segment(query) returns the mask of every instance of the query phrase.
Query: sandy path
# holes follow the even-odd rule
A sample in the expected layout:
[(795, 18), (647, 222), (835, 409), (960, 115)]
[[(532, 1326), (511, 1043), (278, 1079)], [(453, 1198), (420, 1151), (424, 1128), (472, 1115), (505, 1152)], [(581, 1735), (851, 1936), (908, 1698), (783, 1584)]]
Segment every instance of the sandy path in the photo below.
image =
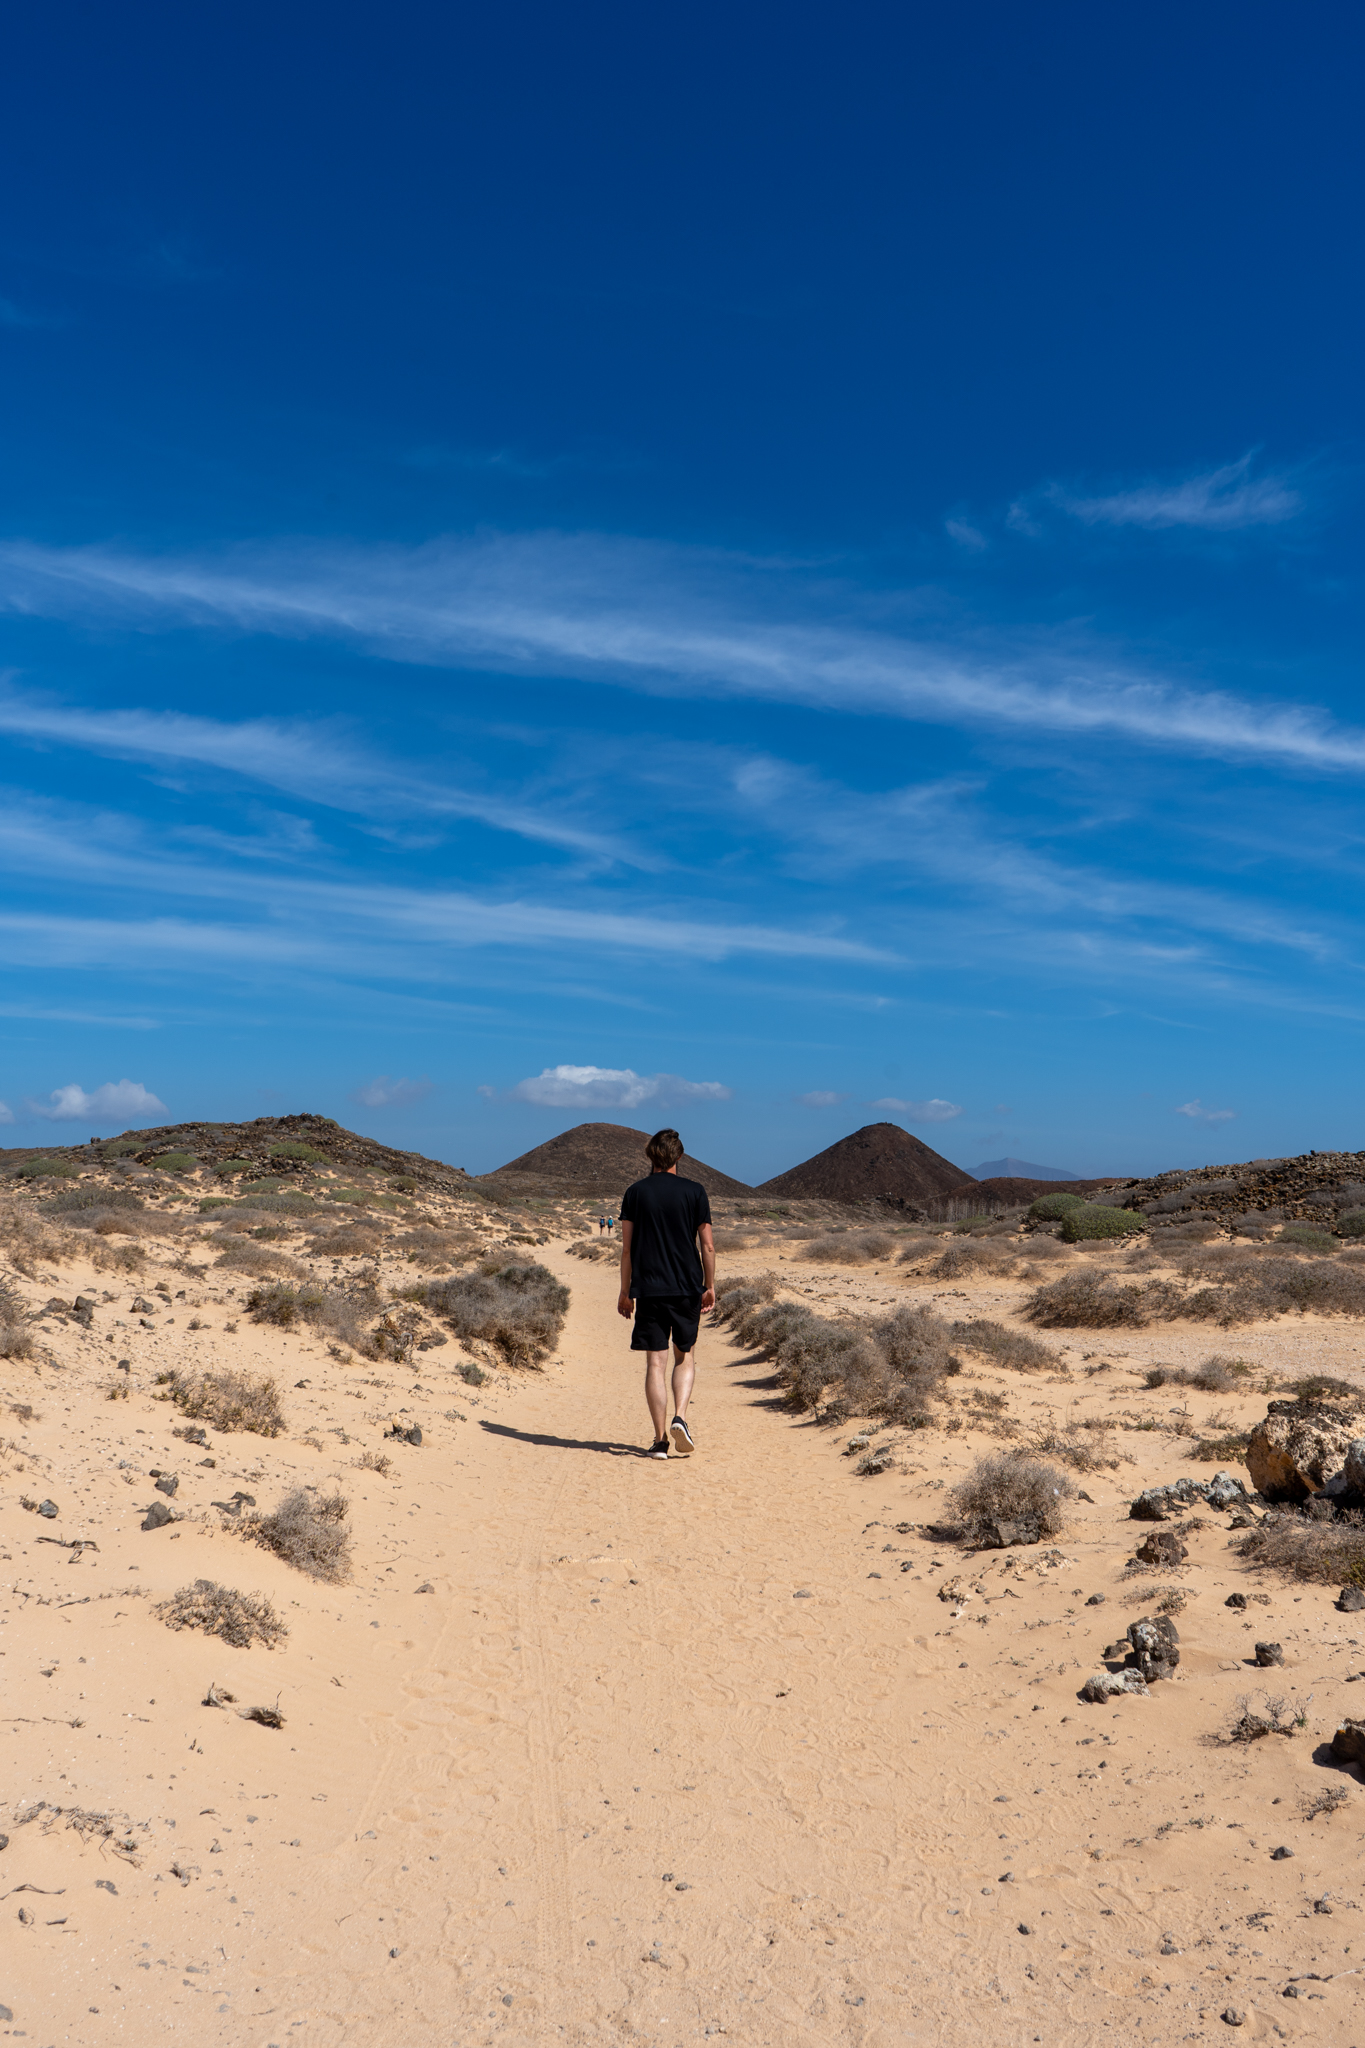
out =
[[(422, 1367), (427, 1447), (404, 1455), (401, 1487), (355, 1474), (356, 1584), (322, 1588), (206, 1527), (148, 1536), (109, 1510), (98, 1555), (51, 1573), (95, 1596), (77, 1609), (16, 1610), (7, 1636), (10, 1712), (53, 1717), (11, 1731), (12, 1792), (157, 1815), (156, 1843), (136, 1869), (63, 1831), (18, 1830), (4, 1859), (8, 1885), (37, 1884), (38, 1925), (12, 1932), (4, 2000), (35, 2047), (189, 2036), (238, 2048), (430, 2048), (477, 2043), (676, 2044), (717, 2035), (754, 2044), (1091, 2041), (1109, 2025), (1153, 2043), (1220, 2036), (1225, 2003), (1248, 2010), (1245, 2032), (1345, 2045), (1358, 2038), (1359, 1978), (1305, 1981), (1297, 2001), (1281, 1997), (1290, 1972), (1355, 1969), (1357, 1816), (1302, 1823), (1296, 1797), (1323, 1782), (1309, 1739), (1228, 1753), (1203, 1746), (1247, 1676), (1248, 1622), (1221, 1606), (1224, 1586), (1244, 1584), (1216, 1529), (1197, 1539), (1200, 1600), (1179, 1683), (1110, 1710), (1078, 1707), (1075, 1688), (1128, 1618), (1118, 1573), (1133, 1544), (1122, 1506), (1146, 1473), (1099, 1478), (1060, 1550), (992, 1555), (967, 1569), (984, 1594), (957, 1620), (936, 1585), (963, 1562), (894, 1527), (932, 1517), (936, 1488), (971, 1452), (935, 1431), (906, 1471), (856, 1482), (832, 1437), (777, 1411), (763, 1369), (707, 1336), (693, 1413), (699, 1455), (663, 1465), (639, 1456), (649, 1426), (610, 1271), (545, 1249), (574, 1295), (559, 1363), (469, 1405), (465, 1424), (432, 1421), (452, 1395), (440, 1353)], [(287, 1650), (241, 1652), (165, 1630), (136, 1598), (97, 1598), (138, 1581), (161, 1593), (200, 1573), (269, 1589), (294, 1630)], [(1356, 1707), (1343, 1682), (1365, 1653), (1322, 1589), (1280, 1591), (1254, 1625), (1287, 1641), (1286, 1690), (1315, 1691), (1314, 1722)], [(136, 1423), (155, 1451), (169, 1411), (81, 1399), (75, 1381), (44, 1427), (105, 1464)], [(305, 1370), (320, 1417), (345, 1408), (346, 1372), (273, 1336), (283, 1385)], [(288, 1726), (276, 1734), (198, 1705), (212, 1676), (249, 1701), (282, 1695)], [(206, 1489), (311, 1452), (234, 1440)], [(6, 1513), (31, 1562), (35, 1520)], [(1310, 1901), (1330, 1888), (1335, 1917), (1313, 1916)]]

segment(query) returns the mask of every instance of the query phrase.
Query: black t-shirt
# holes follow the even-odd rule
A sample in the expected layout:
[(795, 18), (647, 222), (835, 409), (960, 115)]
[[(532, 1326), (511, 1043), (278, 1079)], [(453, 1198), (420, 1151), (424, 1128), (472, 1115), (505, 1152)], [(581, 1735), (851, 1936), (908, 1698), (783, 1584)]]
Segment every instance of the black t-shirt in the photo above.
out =
[(659, 1171), (629, 1186), (621, 1203), (620, 1220), (632, 1224), (630, 1296), (636, 1298), (696, 1296), (703, 1290), (704, 1276), (696, 1237), (701, 1226), (711, 1222), (709, 1198), (700, 1183)]

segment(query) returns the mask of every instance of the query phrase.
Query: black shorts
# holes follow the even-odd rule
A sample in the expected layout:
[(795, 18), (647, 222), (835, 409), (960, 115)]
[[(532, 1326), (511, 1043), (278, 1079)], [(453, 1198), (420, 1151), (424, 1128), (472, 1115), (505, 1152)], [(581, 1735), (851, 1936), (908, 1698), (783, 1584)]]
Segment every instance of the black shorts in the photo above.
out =
[(680, 1351), (689, 1352), (697, 1343), (701, 1310), (701, 1295), (697, 1294), (683, 1297), (658, 1297), (637, 1299), (631, 1347), (635, 1351), (665, 1351), (671, 1340)]

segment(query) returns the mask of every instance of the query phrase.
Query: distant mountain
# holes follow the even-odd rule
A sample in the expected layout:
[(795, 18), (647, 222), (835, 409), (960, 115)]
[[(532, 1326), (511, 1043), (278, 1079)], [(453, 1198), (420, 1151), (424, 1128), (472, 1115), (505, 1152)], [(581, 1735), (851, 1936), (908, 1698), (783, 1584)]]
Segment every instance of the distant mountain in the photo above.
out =
[(1075, 1181), (1083, 1178), (1071, 1170), (1048, 1166), (1010, 1157), (980, 1164), (971, 1171), (977, 1179), (1010, 1178), (1065, 1181)]
[(762, 1184), (761, 1193), (771, 1196), (822, 1199), (856, 1203), (887, 1197), (921, 1205), (972, 1187), (973, 1178), (898, 1126), (885, 1121), (860, 1129), (811, 1159)]
[[(538, 1175), (557, 1182), (571, 1182), (599, 1188), (617, 1188), (622, 1194), (627, 1186), (651, 1173), (651, 1165), (643, 1150), (651, 1133), (608, 1123), (584, 1123), (561, 1134), (495, 1170), (495, 1174)], [(753, 1192), (749, 1186), (687, 1155), (678, 1164), (679, 1176), (700, 1182), (711, 1195), (744, 1196)]]

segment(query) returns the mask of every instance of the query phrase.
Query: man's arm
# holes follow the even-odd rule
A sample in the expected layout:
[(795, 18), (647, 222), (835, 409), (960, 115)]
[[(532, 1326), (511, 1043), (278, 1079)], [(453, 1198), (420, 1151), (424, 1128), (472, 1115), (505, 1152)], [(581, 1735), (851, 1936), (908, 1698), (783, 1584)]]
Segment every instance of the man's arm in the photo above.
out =
[(715, 1287), (715, 1254), (711, 1222), (706, 1222), (700, 1226), (698, 1235), (704, 1274), (704, 1288), (701, 1313), (706, 1314), (713, 1310), (716, 1302)]
[(631, 1260), (631, 1244), (634, 1224), (623, 1219), (620, 1224), (621, 1237), (620, 1288), (618, 1299), (618, 1314), (628, 1319), (634, 1314), (634, 1304), (630, 1295), (630, 1287), (632, 1271)]

